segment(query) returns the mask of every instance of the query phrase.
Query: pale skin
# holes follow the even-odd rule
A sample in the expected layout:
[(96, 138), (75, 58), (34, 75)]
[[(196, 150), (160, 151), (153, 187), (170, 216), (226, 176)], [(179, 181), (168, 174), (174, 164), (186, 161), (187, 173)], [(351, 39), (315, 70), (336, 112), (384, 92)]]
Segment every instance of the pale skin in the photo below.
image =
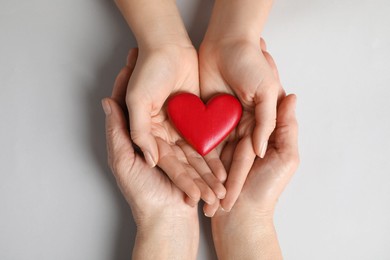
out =
[[(258, 43), (266, 19), (272, 4), (272, 0), (216, 0), (212, 15), (206, 35), (199, 51), (199, 57), (188, 36), (174, 0), (149, 1), (129, 0), (114, 0), (137, 38), (139, 50), (138, 61), (128, 85), (126, 100), (131, 128), (131, 138), (143, 152), (146, 162), (151, 166), (159, 165), (175, 184), (188, 195), (190, 204), (194, 204), (201, 198), (207, 202), (205, 213), (211, 217), (218, 208), (219, 202), (225, 211), (230, 211), (238, 197), (248, 174), (257, 156), (263, 158), (267, 150), (269, 138), (275, 127), (277, 100), (284, 94), (280, 85), (261, 51)], [(222, 92), (234, 94), (242, 103), (244, 110), (243, 117), (236, 131), (218, 149), (235, 150), (233, 163), (227, 176), (218, 155), (217, 151), (213, 151), (202, 160), (193, 150), (182, 148), (183, 141), (172, 128), (164, 115), (163, 108), (166, 98), (177, 92), (189, 92), (201, 96), (205, 101), (213, 95)], [(190, 177), (195, 170), (202, 176), (202, 181), (194, 184)], [(186, 163), (179, 159), (183, 154), (188, 158)], [(225, 187), (220, 186), (217, 182), (226, 182)], [(173, 164), (177, 167), (166, 167)]]
[[(102, 103), (106, 116), (106, 133), (109, 164), (117, 181), (119, 187), (130, 206), (137, 226), (136, 242), (133, 251), (133, 259), (196, 259), (199, 240), (199, 224), (196, 207), (192, 207), (185, 201), (189, 198), (158, 168), (150, 168), (142, 157), (134, 150), (125, 114), (126, 110), (125, 99), (127, 84), (137, 57), (130, 52), (128, 59), (128, 65), (120, 72), (115, 83), (111, 98), (104, 99)], [(273, 217), (276, 204), (279, 198), (299, 164), (298, 141), (298, 127), (295, 115), (295, 108), (296, 98), (294, 94), (286, 97), (281, 97), (277, 112), (276, 127), (270, 137), (267, 151), (263, 159), (257, 157), (234, 207), (230, 212), (219, 210), (212, 219), (212, 232), (215, 248), (219, 259), (282, 259), (282, 256), (273, 222)], [(221, 158), (226, 168), (230, 170), (234, 151), (228, 149), (222, 153)], [(266, 51), (263, 44), (262, 52), (277, 79), (277, 70), (272, 58)], [(181, 160), (185, 161), (186, 157), (182, 155)]]
[[(151, 168), (157, 165), (162, 169), (178, 188), (188, 196), (187, 202), (191, 205), (196, 205), (200, 198), (209, 204), (213, 204), (225, 197), (226, 190), (222, 183), (226, 178), (227, 174), (217, 152), (213, 151), (203, 158), (198, 155), (192, 148), (185, 143), (170, 123), (163, 108), (166, 100), (172, 93), (181, 92), (189, 92), (200, 96), (197, 54), (188, 37), (174, 1), (155, 1), (117, 0), (116, 3), (134, 32), (139, 46), (139, 51), (133, 51), (132, 55), (139, 56), (132, 76), (128, 83), (126, 100), (131, 128), (130, 134), (133, 141), (142, 150), (145, 160)], [(205, 211), (205, 214), (212, 215), (215, 213)], [(200, 174), (201, 178), (194, 178)]]

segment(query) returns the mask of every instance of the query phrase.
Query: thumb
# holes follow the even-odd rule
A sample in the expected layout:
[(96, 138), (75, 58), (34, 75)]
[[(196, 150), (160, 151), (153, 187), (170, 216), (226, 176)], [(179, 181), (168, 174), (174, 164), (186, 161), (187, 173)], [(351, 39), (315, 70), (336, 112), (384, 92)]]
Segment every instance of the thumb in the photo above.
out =
[(256, 94), (255, 105), (255, 127), (253, 133), (253, 143), (255, 152), (260, 158), (264, 158), (265, 154), (267, 150), (268, 142), (270, 136), (275, 129), (276, 121), (277, 99), (278, 94), (276, 90), (280, 88), (276, 83), (272, 83), (269, 87), (263, 86), (271, 90), (267, 92), (265, 91)]
[[(126, 158), (128, 162), (133, 162), (135, 158), (135, 155), (131, 140), (130, 139), (124, 114), (118, 103), (116, 103), (113, 99), (109, 98), (104, 98), (102, 102), (103, 109), (106, 115), (106, 136), (108, 155), (108, 162), (115, 176), (119, 176), (123, 172), (121, 158), (124, 157), (120, 155), (126, 154)], [(134, 163), (130, 163), (131, 166)]]
[(278, 113), (276, 126), (275, 137), (275, 142), (277, 145), (279, 150), (290, 153), (288, 154), (298, 155), (298, 125), (297, 120), (295, 115), (296, 97), (293, 93), (283, 99), (278, 109)]
[(159, 156), (157, 143), (155, 138), (151, 132), (151, 105), (146, 103), (139, 95), (135, 95), (132, 93), (131, 97), (127, 99), (127, 105), (129, 113), (130, 130), (131, 138), (136, 145), (142, 150), (145, 159), (149, 166), (152, 167), (156, 166)]

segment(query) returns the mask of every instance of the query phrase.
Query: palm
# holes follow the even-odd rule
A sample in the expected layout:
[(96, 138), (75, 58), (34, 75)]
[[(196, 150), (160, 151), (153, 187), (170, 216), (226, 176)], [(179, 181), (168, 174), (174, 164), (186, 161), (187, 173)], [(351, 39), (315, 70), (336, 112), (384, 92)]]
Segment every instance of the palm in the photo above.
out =
[(263, 159), (257, 158), (244, 186), (242, 192), (242, 196), (246, 196), (250, 203), (256, 203), (257, 209), (263, 212), (269, 212), (273, 210), (273, 206), (275, 205), (278, 198), (290, 179), (290, 176), (285, 176), (294, 171), (291, 164), (286, 164), (286, 160), (285, 155), (279, 152), (272, 140), (267, 151), (267, 156)]
[(216, 93), (220, 92), (224, 92), (236, 95), (239, 99), (246, 110), (254, 110), (255, 106), (256, 93), (263, 87), (265, 88), (267, 83), (275, 80), (275, 75), (267, 59), (263, 54), (259, 44), (256, 45), (242, 44), (232, 46), (228, 44), (225, 46), (220, 47), (216, 50), (205, 47), (200, 52), (199, 62), (201, 83), (201, 93), (202, 97), (207, 99)]
[[(259, 107), (259, 95), (269, 87), (276, 79), (275, 74), (269, 61), (262, 51), (259, 44), (254, 45), (246, 44), (226, 44), (220, 46), (216, 49), (209, 48), (208, 46), (201, 48), (199, 58), (201, 96), (206, 100), (217, 93), (222, 92), (233, 94), (239, 99), (243, 107), (243, 114), (236, 131), (219, 147), (224, 147), (222, 153), (230, 154), (226, 163), (229, 170), (229, 176), (226, 185), (227, 195), (221, 206), (230, 210), (239, 194), (256, 156), (261, 154), (259, 151), (263, 150), (264, 143), (265, 133), (264, 129), (258, 128), (258, 124), (261, 105)], [(274, 98), (269, 97), (264, 103), (269, 102), (268, 105), (274, 103), (274, 111), (268, 112), (276, 115), (276, 105), (277, 93)], [(271, 89), (272, 93), (282, 92), (279, 84), (277, 90)]]
[(134, 215), (140, 217), (147, 215), (152, 215), (153, 212), (172, 209), (181, 209), (185, 211), (192, 211), (196, 212), (196, 208), (189, 207), (185, 202), (185, 194), (175, 186), (163, 172), (158, 167), (151, 168), (139, 154), (134, 150), (132, 141), (129, 134), (128, 121), (125, 117), (124, 111), (126, 111), (124, 102), (126, 90), (126, 86), (132, 71), (132, 67), (125, 67), (118, 76), (113, 89), (112, 98), (112, 119), (106, 123), (107, 141), (109, 161), (111, 167), (120, 188), (126, 199), (132, 207), (132, 209), (136, 211)]
[(267, 153), (264, 159), (257, 158), (246, 181), (241, 194), (242, 198), (240, 203), (244, 202), (249, 205), (256, 205), (256, 210), (262, 214), (272, 212), (277, 201), (298, 166), (299, 160), (297, 138), (297, 123), (294, 114), (294, 109), (295, 97), (290, 95), (283, 100), (278, 110), (278, 115), (277, 124), (275, 130), (271, 136), (268, 148)]
[[(122, 143), (127, 144), (126, 148), (123, 148), (123, 152), (128, 156), (122, 158), (123, 162), (117, 162), (123, 173), (121, 178), (117, 178), (119, 186), (125, 197), (128, 201), (130, 205), (133, 205), (133, 209), (144, 209), (148, 210), (152, 209), (156, 211), (165, 210), (172, 208), (176, 208), (186, 210), (196, 210), (196, 208), (189, 207), (185, 202), (185, 194), (176, 187), (161, 170), (155, 167), (151, 168), (146, 164), (142, 157), (133, 150), (129, 136), (126, 136)], [(143, 216), (142, 212), (137, 212), (136, 216)]]
[(199, 95), (199, 85), (197, 55), (195, 50), (190, 48), (174, 49), (171, 48), (166, 50), (159, 50), (145, 53), (140, 51), (137, 58), (135, 68), (129, 81), (129, 85), (127, 99), (135, 98), (127, 102), (133, 101), (135, 102), (140, 101), (147, 106), (150, 111), (149, 117), (158, 115), (166, 100), (172, 93), (179, 92), (188, 92)]
[[(195, 205), (200, 198), (209, 203), (213, 203), (216, 199), (215, 195), (224, 196), (225, 190), (223, 186), (211, 172), (222, 172), (226, 175), (221, 162), (215, 167), (208, 167), (203, 159), (198, 157), (190, 146), (184, 142), (167, 117), (165, 106), (166, 99), (172, 94), (179, 92), (189, 92), (199, 96), (199, 84), (197, 54), (195, 50), (191, 48), (159, 50), (150, 53), (136, 52), (129, 56), (129, 69), (136, 65), (131, 76), (127, 75), (128, 85), (126, 99), (129, 111), (131, 135), (131, 140), (142, 149), (146, 136), (151, 137), (150, 141), (156, 145), (159, 157), (157, 164), (163, 171), (165, 180), (160, 178), (156, 181), (167, 183), (166, 175), (181, 191), (188, 195), (186, 202), (191, 205)], [(126, 93), (126, 85), (122, 86)], [(120, 99), (124, 99), (123, 94)]]

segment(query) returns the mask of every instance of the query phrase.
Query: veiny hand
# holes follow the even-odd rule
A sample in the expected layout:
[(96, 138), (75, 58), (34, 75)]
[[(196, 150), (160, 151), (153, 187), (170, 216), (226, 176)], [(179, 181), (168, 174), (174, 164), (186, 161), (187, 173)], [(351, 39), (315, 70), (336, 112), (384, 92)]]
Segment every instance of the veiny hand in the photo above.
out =
[[(211, 204), (217, 202), (215, 194), (220, 198), (224, 197), (226, 191), (221, 182), (212, 173), (212, 168), (216, 173), (220, 173), (219, 178), (226, 177), (226, 173), (222, 164), (216, 151), (212, 152), (204, 159), (200, 156), (185, 142), (181, 138), (168, 120), (164, 108), (158, 111), (154, 111), (151, 120), (151, 133), (157, 142), (160, 156), (159, 166), (179, 189), (187, 194), (186, 202), (192, 206), (196, 205), (200, 197), (206, 202)], [(131, 79), (136, 76), (136, 71), (138, 62), (137, 57), (137, 49), (134, 49), (129, 52), (128, 61), (128, 66), (124, 68), (118, 76), (116, 84), (113, 93), (113, 98), (122, 105), (122, 109), (126, 112), (125, 98), (127, 86), (127, 81), (131, 87)], [(171, 184), (171, 182), (158, 170), (145, 169), (149, 166), (143, 162), (142, 157), (131, 151), (133, 157), (126, 160), (126, 152), (119, 158), (127, 163), (134, 168), (136, 164), (132, 164), (132, 160), (139, 161), (139, 165), (142, 165), (142, 169), (151, 172), (155, 171), (161, 174), (150, 174), (155, 177), (155, 187), (149, 186), (150, 191), (158, 191), (165, 182)], [(111, 125), (115, 126), (121, 122), (122, 126), (127, 122), (118, 116), (112, 116)], [(154, 93), (144, 94), (147, 96), (159, 98), (163, 95), (159, 93), (159, 87)], [(209, 209), (204, 211), (206, 215), (214, 215), (215, 209)], [(117, 140), (118, 146), (122, 142), (127, 145), (130, 141), (130, 137), (122, 137), (129, 140), (127, 142)], [(130, 91), (130, 97), (141, 95)], [(145, 116), (143, 112), (134, 113), (137, 118), (140, 114)], [(147, 205), (148, 200), (139, 205)], [(137, 102), (139, 101), (143, 102), (143, 98), (138, 98)], [(137, 107), (138, 102), (135, 104), (130, 102), (130, 104)], [(135, 65), (135, 68), (131, 78), (130, 75)], [(149, 118), (141, 118), (140, 120), (149, 120)], [(135, 186), (143, 188), (144, 184)], [(130, 130), (134, 126), (130, 123)], [(145, 177), (145, 173), (142, 173), (142, 177)], [(134, 194), (140, 194), (140, 190)], [(114, 159), (115, 164), (119, 162)], [(132, 148), (130, 145), (128, 149)], [(112, 152), (109, 154), (116, 154)], [(212, 187), (213, 191), (209, 188)], [(130, 115), (130, 121), (132, 120)]]
[[(282, 100), (278, 108), (276, 127), (270, 138), (267, 152), (264, 159), (257, 158), (250, 172), (240, 195), (234, 207), (230, 213), (218, 211), (212, 219), (212, 228), (214, 241), (218, 255), (220, 259), (236, 259), (237, 255), (241, 259), (282, 259), (281, 253), (273, 223), (273, 217), (275, 206), (281, 194), (290, 180), (297, 168), (299, 163), (298, 142), (298, 128), (297, 121), (295, 117), (295, 107), (296, 99), (295, 95), (289, 95)], [(222, 155), (222, 160), (226, 163), (226, 167), (229, 168), (229, 162), (233, 159), (231, 154), (227, 153)]]
[[(188, 197), (157, 167), (151, 168), (139, 154), (134, 150), (132, 141), (129, 134), (128, 122), (125, 115), (126, 108), (125, 103), (125, 95), (128, 81), (133, 68), (126, 65), (121, 71), (116, 80), (111, 98), (105, 98), (102, 103), (106, 116), (106, 132), (108, 155), (108, 161), (120, 189), (125, 198), (131, 207), (134, 219), (137, 225), (137, 233), (135, 246), (133, 252), (133, 259), (171, 259), (185, 255), (190, 259), (196, 259), (199, 236), (199, 228), (197, 207), (190, 207), (186, 201)], [(129, 56), (130, 64), (135, 64), (134, 50)]]
[(221, 200), (221, 207), (229, 212), (239, 195), (248, 173), (252, 166), (257, 154), (261, 159), (265, 156), (269, 142), (269, 138), (275, 127), (277, 102), (280, 97), (285, 95), (278, 78), (277, 72), (272, 68), (273, 61), (265, 50), (265, 44), (263, 40), (259, 43), (245, 40), (238, 40), (227, 38), (220, 41), (204, 41), (200, 49), (199, 58), (201, 97), (206, 100), (217, 93), (226, 92), (237, 96), (243, 107), (243, 114), (240, 122), (235, 132), (230, 137), (224, 148), (229, 153), (234, 153), (227, 181), (225, 185), (227, 192), (225, 199)]

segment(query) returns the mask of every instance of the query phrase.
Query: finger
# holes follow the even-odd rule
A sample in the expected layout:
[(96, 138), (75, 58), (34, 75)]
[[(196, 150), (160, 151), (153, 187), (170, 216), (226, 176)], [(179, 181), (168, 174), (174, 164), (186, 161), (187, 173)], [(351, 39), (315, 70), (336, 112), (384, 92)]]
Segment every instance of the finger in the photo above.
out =
[(161, 139), (157, 138), (157, 142), (160, 155), (160, 159), (158, 165), (167, 175), (176, 186), (181, 190), (196, 204), (200, 199), (200, 191), (197, 185), (191, 177), (187, 172), (187, 171), (184, 167), (183, 163), (179, 161), (174, 151), (171, 146)]
[[(133, 141), (142, 151), (147, 162), (149, 166), (154, 167), (157, 163), (159, 158), (158, 149), (156, 141), (154, 137), (151, 133), (151, 112), (152, 108), (150, 103), (144, 101), (144, 97), (135, 93), (129, 94), (129, 90), (132, 87), (127, 88), (127, 97), (126, 101), (129, 114), (130, 130), (131, 137)], [(133, 71), (135, 67), (138, 56), (138, 49), (134, 48), (129, 51), (127, 58), (127, 65), (130, 75)], [(119, 94), (123, 95), (123, 91)]]
[[(226, 190), (223, 185), (217, 178), (213, 173), (215, 174), (209, 167), (204, 158), (198, 153), (189, 145), (185, 141), (181, 141), (177, 143), (180, 147), (184, 153), (186, 157), (188, 162), (201, 177), (212, 190), (219, 199), (225, 198)], [(215, 153), (208, 158), (213, 162), (211, 162), (217, 170), (217, 171), (221, 171), (222, 166), (222, 171), (226, 173), (223, 167), (222, 162), (221, 163), (217, 154), (217, 159), (214, 159)], [(220, 165), (216, 165), (219, 163), (216, 161), (219, 161)]]
[(236, 148), (237, 142), (233, 141), (231, 141), (227, 143), (226, 144), (222, 151), (221, 156), (221, 160), (227, 172), (230, 172), (230, 169), (234, 152)]
[(277, 124), (275, 134), (275, 142), (277, 146), (278, 150), (290, 154), (294, 156), (298, 156), (298, 125), (297, 120), (295, 115), (296, 97), (293, 93), (284, 98), (282, 101), (278, 109)]
[[(209, 186), (201, 177), (197, 171), (189, 164), (188, 158), (181, 148), (176, 145), (171, 146), (171, 147), (179, 161), (182, 162), (183, 166), (185, 167), (186, 171), (193, 181), (195, 182), (199, 189), (201, 193), (201, 196), (200, 194), (202, 200), (209, 204), (213, 204), (215, 202), (216, 198), (215, 194), (214, 193)], [(222, 185), (223, 189), (226, 189), (223, 187)]]
[(128, 109), (126, 107), (126, 100), (125, 102), (126, 95), (127, 85), (131, 75), (131, 70), (127, 67), (123, 67), (117, 76), (115, 80), (114, 85), (112, 92), (111, 97), (114, 100), (121, 106), (122, 110)]
[(194, 207), (198, 205), (198, 201), (195, 201), (186, 195), (185, 196), (184, 200), (185, 202), (185, 203), (192, 207)]
[(116, 78), (112, 92), (111, 97), (113, 99), (121, 106), (123, 111), (127, 111), (125, 100), (127, 88), (128, 83), (135, 66), (138, 53), (137, 49), (131, 49), (127, 57), (127, 66), (124, 67), (120, 72)]
[(255, 127), (253, 133), (253, 144), (256, 155), (260, 157), (260, 158), (264, 158), (265, 154), (267, 150), (268, 141), (270, 136), (274, 130), (276, 125), (276, 116), (277, 104), (279, 85), (274, 81), (271, 86), (264, 86), (264, 88), (268, 90), (256, 93), (257, 98), (255, 100)]
[(279, 90), (278, 95), (277, 106), (278, 108), (282, 100), (286, 97), (286, 93), (284, 89), (281, 87)]
[(127, 94), (127, 100), (126, 100), (129, 113), (130, 130), (131, 138), (136, 145), (141, 149), (147, 162), (150, 167), (154, 167), (157, 163), (159, 159), (159, 155), (157, 143), (155, 138), (151, 132), (152, 128), (151, 124), (152, 106), (149, 102), (145, 101), (144, 97), (141, 96), (136, 93)]
[[(227, 172), (224, 166), (216, 149), (213, 150), (208, 153), (208, 154), (204, 156), (204, 159), (214, 175), (219, 181), (220, 183), (224, 183), (226, 180), (227, 176)], [(220, 199), (224, 198), (225, 195), (224, 195), (220, 197), (218, 196), (219, 200)]]
[(123, 171), (117, 171), (117, 165), (120, 160), (120, 155), (125, 154), (128, 161), (132, 161), (135, 155), (134, 152), (127, 128), (127, 124), (123, 112), (118, 104), (113, 100), (109, 98), (104, 98), (102, 102), (103, 109), (106, 115), (106, 125), (105, 123), (108, 155), (108, 162), (115, 176), (121, 173)]
[(201, 198), (205, 203), (210, 204), (214, 204), (217, 199), (216, 195), (214, 193), (204, 180), (200, 177), (192, 167), (188, 167), (190, 168), (187, 168), (187, 172), (189, 172), (190, 176), (192, 176), (193, 179), (199, 189), (201, 194)]
[(267, 48), (265, 40), (261, 37), (260, 40), (260, 45), (261, 49), (263, 52), (268, 50), (267, 49)]
[(246, 179), (249, 172), (253, 164), (256, 157), (253, 148), (252, 141), (249, 135), (240, 140), (234, 152), (233, 158), (228, 178), (225, 184), (227, 191), (226, 197), (221, 202), (221, 207), (226, 211), (230, 211), (237, 199), (241, 191)]
[(209, 205), (211, 204), (204, 204), (203, 209), (204, 215), (207, 217), (213, 217), (218, 209), (219, 209), (220, 205), (220, 201), (218, 200), (216, 200), (213, 204)]
[[(272, 69), (275, 76), (278, 82), (280, 83), (280, 79), (278, 70), (275, 62), (271, 54), (264, 49), (262, 49), (264, 55), (268, 63)], [(280, 86), (278, 93), (278, 97), (277, 104), (279, 105), (281, 101), (286, 95), (285, 91), (281, 85)], [(265, 42), (264, 43), (265, 45)]]
[(130, 49), (127, 56), (126, 65), (128, 67), (132, 70), (133, 70), (136, 64), (136, 63), (138, 56), (138, 48), (133, 48), (131, 49)]

